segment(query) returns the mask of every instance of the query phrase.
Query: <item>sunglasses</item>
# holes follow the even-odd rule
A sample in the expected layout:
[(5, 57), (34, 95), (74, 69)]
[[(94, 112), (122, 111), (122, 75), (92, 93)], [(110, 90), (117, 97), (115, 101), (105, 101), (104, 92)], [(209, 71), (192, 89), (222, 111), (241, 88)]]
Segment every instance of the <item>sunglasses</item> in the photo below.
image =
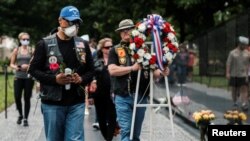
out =
[(79, 27), (79, 26), (81, 22), (79, 20), (69, 21), (68, 20), (63, 18), (63, 19), (69, 23), (69, 26), (75, 25)]
[(106, 49), (109, 49), (113, 47), (114, 46), (106, 46), (102, 48)]
[(31, 40), (29, 39), (20, 39), (24, 41), (26, 40), (27, 41)]

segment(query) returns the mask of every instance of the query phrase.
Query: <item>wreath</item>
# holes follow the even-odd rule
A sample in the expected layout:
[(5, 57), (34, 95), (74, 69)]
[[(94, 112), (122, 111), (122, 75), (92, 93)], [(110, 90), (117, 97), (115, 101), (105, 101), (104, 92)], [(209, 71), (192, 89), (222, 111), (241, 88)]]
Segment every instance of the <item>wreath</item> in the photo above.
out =
[[(165, 66), (170, 65), (175, 57), (177, 52), (179, 51), (178, 44), (176, 36), (176, 33), (170, 23), (167, 22), (163, 20), (161, 16), (156, 14), (151, 14), (153, 15), (149, 15), (140, 22), (137, 23), (135, 27), (132, 31), (131, 34), (131, 38), (129, 48), (129, 54), (131, 54), (132, 58), (131, 57), (132, 63), (137, 62), (142, 65), (143, 69), (154, 69), (158, 68), (162, 70), (163, 70)], [(151, 36), (154, 49), (153, 53), (151, 53), (150, 47), (147, 46), (145, 42), (146, 40), (151, 34)]]

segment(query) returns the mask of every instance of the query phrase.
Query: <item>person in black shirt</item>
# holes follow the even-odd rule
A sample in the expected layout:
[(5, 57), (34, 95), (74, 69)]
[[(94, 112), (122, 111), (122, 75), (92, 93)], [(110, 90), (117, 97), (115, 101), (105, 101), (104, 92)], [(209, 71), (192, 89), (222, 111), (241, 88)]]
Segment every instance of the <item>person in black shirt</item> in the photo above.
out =
[(111, 94), (111, 86), (110, 77), (109, 73), (107, 69), (108, 61), (108, 57), (110, 49), (113, 47), (112, 39), (108, 38), (104, 38), (99, 41), (97, 48), (97, 54), (94, 65), (95, 69), (95, 79), (97, 86), (96, 90), (91, 96), (93, 97), (96, 110), (97, 117), (100, 129), (101, 132), (106, 141), (112, 141), (113, 138), (116, 125), (116, 115), (115, 106), (112, 99)]
[(84, 133), (83, 124), (84, 118), (85, 100), (84, 87), (92, 81), (93, 73), (93, 62), (91, 52), (87, 42), (76, 36), (79, 26), (82, 21), (78, 9), (73, 6), (67, 6), (62, 8), (58, 19), (59, 23), (58, 31), (56, 33), (44, 38), (37, 43), (35, 52), (28, 71), (35, 79), (39, 81), (41, 86), (40, 95), (42, 103), (41, 107), (44, 120), (45, 131), (46, 139), (49, 141), (62, 141), (67, 140), (84, 141)]
[[(121, 141), (130, 141), (130, 134), (132, 118), (134, 102), (134, 96), (137, 83), (137, 76), (138, 70), (141, 70), (140, 82), (139, 86), (138, 99), (139, 104), (146, 104), (149, 93), (149, 81), (150, 83), (149, 74), (149, 70), (143, 70), (141, 65), (137, 62), (132, 65), (131, 56), (128, 52), (130, 37), (130, 33), (134, 25), (133, 21), (129, 19), (124, 19), (119, 24), (119, 28), (115, 30), (120, 33), (121, 38), (121, 42), (109, 51), (108, 68), (109, 72), (112, 78), (111, 84), (112, 90), (115, 95), (115, 105), (117, 116), (118, 123), (121, 129)], [(133, 141), (140, 141), (140, 135), (143, 121), (145, 114), (146, 107), (139, 107), (136, 111), (135, 123), (133, 135)], [(169, 69), (166, 67), (163, 72), (158, 69), (154, 70), (153, 74), (155, 78), (160, 78), (161, 76), (165, 76), (169, 74)]]

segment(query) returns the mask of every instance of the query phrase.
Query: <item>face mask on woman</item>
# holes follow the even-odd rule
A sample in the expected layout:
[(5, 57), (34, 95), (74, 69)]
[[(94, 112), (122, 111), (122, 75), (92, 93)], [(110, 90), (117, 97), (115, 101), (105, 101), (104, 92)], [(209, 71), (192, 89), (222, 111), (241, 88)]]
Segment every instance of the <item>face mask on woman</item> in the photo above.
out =
[(28, 41), (30, 40), (20, 40), (21, 45), (24, 46), (28, 46), (30, 42)]
[(72, 25), (72, 26), (65, 28), (64, 28), (63, 32), (64, 32), (66, 36), (71, 37), (72, 37), (76, 36), (77, 32), (77, 28), (76, 25)]

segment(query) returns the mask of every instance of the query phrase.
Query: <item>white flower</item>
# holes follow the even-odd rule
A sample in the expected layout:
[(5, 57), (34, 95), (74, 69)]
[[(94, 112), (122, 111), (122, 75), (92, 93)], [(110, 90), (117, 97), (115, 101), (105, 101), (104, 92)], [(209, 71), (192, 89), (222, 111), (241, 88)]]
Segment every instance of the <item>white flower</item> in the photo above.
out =
[(139, 36), (139, 38), (142, 38), (144, 42), (146, 40), (146, 36), (144, 34), (140, 33)]
[(151, 69), (155, 69), (156, 68), (156, 64), (151, 64), (150, 67)]
[(167, 52), (169, 51), (169, 48), (166, 46), (164, 46), (163, 49), (166, 53)]
[(134, 31), (133, 29), (131, 33), (133, 37), (137, 36), (141, 33), (139, 31), (134, 29)]
[(140, 32), (144, 32), (146, 29), (146, 24), (145, 23), (141, 23), (138, 27), (138, 29)]
[(152, 59), (151, 58), (151, 54), (149, 53), (147, 53), (143, 56), (148, 60)]
[(168, 61), (171, 61), (173, 58), (173, 56), (171, 52), (167, 52), (164, 56)]
[(134, 50), (136, 46), (135, 43), (130, 43), (129, 47), (131, 49), (129, 50)]
[(141, 57), (137, 59), (137, 61), (138, 63), (142, 63), (143, 61), (143, 57)]
[(176, 57), (176, 53), (174, 54), (173, 55), (173, 59)]
[(141, 57), (143, 57), (145, 53), (146, 52), (142, 49), (139, 49), (137, 52), (137, 54)]
[(131, 54), (132, 55), (136, 54), (135, 53), (132, 49)]
[(132, 56), (131, 59), (132, 63), (136, 62), (135, 61), (135, 60)]
[(149, 65), (149, 61), (147, 60), (142, 62), (143, 66), (145, 66)]
[(176, 47), (178, 48), (179, 46), (178, 42), (173, 42), (172, 44)]
[(171, 42), (175, 40), (175, 35), (172, 33), (168, 33), (167, 37)]

